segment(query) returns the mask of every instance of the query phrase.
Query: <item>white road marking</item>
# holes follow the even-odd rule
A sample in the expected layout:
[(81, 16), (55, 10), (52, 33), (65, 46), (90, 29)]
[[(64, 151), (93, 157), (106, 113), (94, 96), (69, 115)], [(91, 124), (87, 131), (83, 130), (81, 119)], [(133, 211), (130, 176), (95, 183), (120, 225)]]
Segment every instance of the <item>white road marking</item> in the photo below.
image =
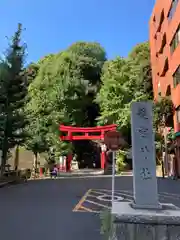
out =
[[(83, 207), (78, 209), (77, 211), (85, 212), (89, 212), (100, 213), (102, 210), (102, 208), (111, 209), (111, 206), (106, 205), (103, 203), (107, 202), (111, 202), (111, 190), (109, 189), (90, 189), (87, 195), (85, 200), (82, 202), (84, 202), (101, 207), (100, 210), (96, 211), (94, 210), (90, 210), (91, 208), (93, 209), (93, 207), (90, 207), (87, 211), (86, 208), (87, 207)], [(133, 191), (129, 190), (116, 190), (115, 193), (115, 201), (131, 201), (134, 199), (133, 195)], [(165, 192), (160, 192), (159, 195), (160, 198), (162, 198), (167, 201), (167, 199), (180, 200), (180, 195), (176, 194), (173, 194)], [(88, 197), (92, 197), (94, 199), (93, 201), (89, 199), (88, 198)], [(86, 211), (83, 211), (83, 208), (86, 210)]]
[(106, 205), (95, 202), (87, 199), (86, 199), (85, 203), (86, 202), (99, 206), (101, 206), (101, 207), (110, 209), (112, 208)]
[[(115, 197), (118, 198), (118, 197), (123, 198), (122, 200), (126, 198), (129, 198), (133, 199), (133, 195), (130, 193), (128, 194), (123, 192), (129, 192), (127, 191), (122, 192), (124, 191), (121, 192), (121, 191), (116, 192), (118, 191), (115, 191)], [(91, 193), (95, 193), (100, 194), (100, 196), (106, 194), (107, 196), (111, 196), (111, 190), (107, 190), (107, 192), (104, 188), (104, 190), (102, 189), (98, 190), (100, 189), (97, 190), (93, 189), (92, 188)], [(98, 197), (99, 196), (94, 196), (94, 197)], [(104, 199), (103, 201), (105, 201)]]
[[(129, 190), (115, 190), (115, 192), (119, 194), (122, 193), (128, 193), (133, 194), (133, 191)], [(100, 191), (102, 194), (102, 190), (104, 192), (110, 192), (111, 194), (112, 190), (110, 189), (99, 189), (95, 190), (97, 189), (92, 189), (92, 191), (97, 191), (95, 192)]]
[[(98, 200), (103, 201), (110, 201), (111, 202), (112, 201), (111, 196), (112, 195), (102, 194), (104, 195), (96, 196), (96, 197)], [(124, 198), (119, 196), (116, 196), (115, 194), (114, 199), (116, 201), (120, 201), (124, 200)], [(107, 199), (108, 198), (110, 199)]]
[(171, 196), (175, 197), (180, 198), (180, 194), (176, 194), (164, 192), (160, 192), (160, 194), (167, 195), (167, 196)]
[(162, 193), (164, 194), (160, 193), (159, 196), (160, 197), (166, 199), (180, 200), (180, 196), (174, 196), (170, 194), (166, 194)]

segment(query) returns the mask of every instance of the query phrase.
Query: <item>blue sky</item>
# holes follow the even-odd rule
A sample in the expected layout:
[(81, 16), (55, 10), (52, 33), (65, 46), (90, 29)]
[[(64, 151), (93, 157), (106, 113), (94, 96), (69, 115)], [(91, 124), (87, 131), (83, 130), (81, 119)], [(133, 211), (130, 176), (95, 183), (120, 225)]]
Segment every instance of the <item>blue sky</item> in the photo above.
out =
[(85, 0), (50, 0), (0, 0), (0, 14), (1, 18), (0, 25), (0, 52), (3, 52), (7, 46), (7, 40), (6, 36), (12, 36), (17, 27), (17, 23), (21, 22), (26, 30), (23, 33), (23, 40), (28, 44), (28, 62), (35, 61), (50, 53), (55, 53), (65, 49), (74, 42), (81, 40), (82, 41), (98, 41), (106, 50), (108, 58), (112, 58), (118, 55), (123, 56), (127, 56), (128, 52), (137, 44), (148, 39), (148, 24), (155, 0)]

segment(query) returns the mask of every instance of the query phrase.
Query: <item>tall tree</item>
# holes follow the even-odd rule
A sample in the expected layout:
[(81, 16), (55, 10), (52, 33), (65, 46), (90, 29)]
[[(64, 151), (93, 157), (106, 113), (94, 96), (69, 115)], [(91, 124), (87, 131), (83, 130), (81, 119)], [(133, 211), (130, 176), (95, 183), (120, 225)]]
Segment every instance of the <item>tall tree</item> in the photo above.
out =
[[(101, 79), (100, 79), (102, 67), (107, 58), (104, 49), (99, 44), (95, 43), (78, 42), (69, 47), (67, 50), (56, 55), (47, 56), (39, 62), (39, 69), (37, 75), (30, 85), (28, 97), (30, 100), (27, 106), (27, 109), (31, 115), (39, 118), (43, 120), (41, 123), (41, 129), (46, 129), (46, 133), (45, 135), (49, 146), (54, 145), (59, 152), (60, 148), (64, 152), (64, 143), (55, 144), (59, 139), (58, 125), (62, 123), (75, 126), (92, 126), (96, 125), (96, 119), (99, 113), (98, 105), (94, 101), (96, 95), (99, 90), (101, 83)], [(80, 152), (84, 151), (84, 147), (89, 144), (87, 140), (85, 143), (81, 142), (76, 147), (76, 151)], [(68, 150), (70, 145), (66, 144)]]
[(152, 91), (152, 81), (150, 59), (150, 55), (149, 46), (147, 42), (144, 43), (139, 44), (133, 49), (127, 58), (117, 58), (113, 60), (108, 62), (104, 65), (102, 77), (102, 86), (96, 100), (99, 104), (101, 109), (101, 116), (98, 118), (101, 124), (108, 123), (115, 123), (119, 125), (120, 130), (124, 135), (130, 144), (131, 139), (130, 132), (130, 106), (133, 101), (147, 100), (153, 98)]
[(20, 144), (24, 141), (25, 135), (24, 129), (26, 122), (23, 109), (27, 92), (27, 85), (26, 76), (24, 73), (25, 47), (25, 45), (21, 43), (22, 24), (18, 24), (18, 28), (13, 37), (8, 48), (3, 61), (1, 62), (0, 87), (0, 101), (1, 117), (3, 124), (1, 127), (1, 144), (2, 154), (1, 175), (4, 171), (7, 158), (7, 154), (10, 148)]

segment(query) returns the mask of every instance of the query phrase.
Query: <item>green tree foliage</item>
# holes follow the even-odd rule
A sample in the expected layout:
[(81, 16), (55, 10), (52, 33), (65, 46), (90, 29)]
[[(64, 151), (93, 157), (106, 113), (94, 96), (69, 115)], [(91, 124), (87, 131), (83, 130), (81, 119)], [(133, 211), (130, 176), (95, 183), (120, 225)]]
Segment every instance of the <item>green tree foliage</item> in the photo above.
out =
[(103, 235), (103, 239), (107, 240), (112, 239), (113, 239), (114, 234), (116, 231), (116, 224), (114, 224), (115, 217), (114, 216), (109, 209), (105, 209), (107, 210), (103, 210), (100, 214), (101, 225), (101, 229), (100, 233)]
[[(119, 57), (113, 60), (106, 62), (104, 66), (101, 79), (103, 84), (97, 96), (96, 100), (99, 104), (101, 109), (101, 115), (98, 119), (101, 124), (112, 123), (118, 124), (119, 129), (127, 140), (130, 145), (131, 143), (131, 135), (130, 112), (130, 106), (133, 101), (153, 100), (152, 76), (151, 71), (150, 56), (149, 45), (147, 42), (138, 45), (134, 48), (127, 58), (121, 58)], [(173, 121), (172, 117), (173, 109), (173, 105), (171, 100), (167, 97), (159, 100), (158, 102), (154, 103), (154, 124), (156, 132), (156, 148), (158, 152), (162, 152), (163, 138), (158, 132), (159, 127), (162, 126), (163, 115), (165, 118), (165, 124), (172, 127)]]
[(172, 101), (169, 97), (162, 97), (164, 98), (160, 98), (159, 101), (155, 102), (154, 107), (154, 123), (157, 129), (161, 126), (164, 125), (171, 127), (173, 127), (173, 111), (174, 107)]
[(2, 165), (1, 170), (4, 171), (4, 167), (6, 162), (9, 149), (13, 147), (17, 144), (21, 144), (25, 139), (26, 134), (24, 130), (26, 123), (23, 108), (24, 108), (25, 98), (27, 91), (27, 84), (26, 77), (23, 66), (24, 65), (25, 47), (21, 42), (22, 25), (20, 23), (17, 30), (12, 38), (11, 42), (4, 59), (0, 65), (0, 108), (1, 114), (0, 118), (1, 122), (0, 127), (0, 144), (2, 151)]
[(97, 96), (96, 100), (99, 104), (101, 109), (101, 115), (98, 119), (101, 124), (111, 123), (115, 123), (119, 125), (120, 130), (124, 135), (130, 144), (130, 106), (133, 101), (148, 100), (153, 99), (152, 90), (152, 83), (151, 72), (150, 59), (149, 44), (146, 42), (136, 46), (132, 51), (127, 58), (121, 58), (119, 57), (114, 60), (106, 62), (104, 66), (101, 79), (103, 84)]
[[(130, 106), (133, 101), (149, 100), (153, 100), (152, 76), (151, 72), (149, 42), (139, 44), (133, 48), (127, 58), (118, 57), (112, 60), (107, 61), (105, 51), (98, 43), (84, 42), (78, 42), (73, 44), (64, 51), (57, 54), (50, 54), (45, 56), (36, 63), (31, 63), (25, 68), (23, 68), (25, 48), (21, 43), (21, 35), (22, 27), (19, 23), (18, 29), (11, 42), (4, 60), (0, 62), (0, 145), (3, 152), (3, 164), (5, 164), (8, 151), (10, 148), (25, 142), (26, 148), (32, 150), (37, 159), (37, 153), (45, 152), (48, 160), (52, 159), (52, 156), (58, 157), (61, 154), (66, 154), (73, 151), (77, 154), (79, 160), (86, 159), (86, 166), (88, 161), (90, 166), (94, 160), (95, 152), (97, 152), (97, 148), (96, 144), (89, 141), (77, 141), (72, 144), (65, 142), (59, 141), (59, 124), (85, 127), (92, 126), (116, 123), (129, 144), (131, 144)], [(170, 127), (172, 124), (172, 103), (167, 97), (154, 104), (154, 122), (157, 130), (159, 125), (162, 125), (163, 116), (165, 116), (165, 121)], [(162, 140), (158, 135), (157, 141), (158, 143)]]
[(34, 80), (38, 73), (39, 68), (39, 64), (32, 63), (30, 64), (25, 68), (24, 73), (26, 74), (27, 80), (28, 85)]
[[(51, 146), (56, 147), (56, 152), (62, 151), (65, 153), (72, 147), (67, 143), (59, 142), (59, 133), (58, 128), (60, 123), (69, 125), (80, 126), (94, 126), (97, 117), (99, 113), (98, 105), (93, 101), (100, 87), (101, 79), (100, 80), (102, 66), (106, 60), (106, 55), (100, 44), (94, 43), (79, 42), (72, 45), (65, 51), (55, 55), (51, 55), (46, 57), (38, 63), (39, 67), (38, 72), (35, 78), (32, 82), (29, 87), (28, 95), (27, 114), (29, 117), (30, 122), (29, 129), (32, 129), (37, 126), (32, 123), (37, 119), (41, 119), (38, 126), (39, 126), (38, 135), (42, 134), (45, 138), (47, 149)], [(32, 130), (31, 141), (38, 136)], [(82, 145), (81, 147), (81, 153), (82, 151)]]
[(168, 127), (172, 128), (167, 136), (168, 140), (172, 140), (174, 136), (173, 115), (174, 107), (172, 101), (169, 97), (163, 97), (158, 100), (158, 101), (154, 103), (154, 127), (156, 131), (156, 140), (155, 145), (156, 143), (156, 148), (157, 156), (160, 155), (160, 159), (162, 155), (162, 150), (163, 150), (165, 146), (164, 143), (164, 139), (163, 132), (162, 132), (165, 126)]

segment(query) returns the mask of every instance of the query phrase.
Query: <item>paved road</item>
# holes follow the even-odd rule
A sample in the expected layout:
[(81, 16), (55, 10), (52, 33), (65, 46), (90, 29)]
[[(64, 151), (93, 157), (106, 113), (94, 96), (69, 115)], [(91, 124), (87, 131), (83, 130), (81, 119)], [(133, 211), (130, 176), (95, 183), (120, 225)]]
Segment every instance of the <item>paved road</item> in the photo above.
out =
[[(47, 180), (30, 181), (26, 184), (22, 184), (0, 189), (0, 216), (1, 220), (0, 229), (1, 239), (12, 240), (37, 240), (41, 239), (46, 240), (72, 240), (76, 239), (81, 240), (99, 240), (104, 239), (100, 235), (100, 222), (99, 215), (93, 212), (93, 211), (97, 212), (109, 207), (110, 203), (109, 199), (111, 186), (111, 178), (103, 177), (96, 178), (90, 178)], [(180, 181), (162, 180), (158, 180), (161, 201), (173, 203), (180, 206)], [(116, 182), (116, 195), (123, 197), (132, 198), (132, 177), (117, 177)]]

